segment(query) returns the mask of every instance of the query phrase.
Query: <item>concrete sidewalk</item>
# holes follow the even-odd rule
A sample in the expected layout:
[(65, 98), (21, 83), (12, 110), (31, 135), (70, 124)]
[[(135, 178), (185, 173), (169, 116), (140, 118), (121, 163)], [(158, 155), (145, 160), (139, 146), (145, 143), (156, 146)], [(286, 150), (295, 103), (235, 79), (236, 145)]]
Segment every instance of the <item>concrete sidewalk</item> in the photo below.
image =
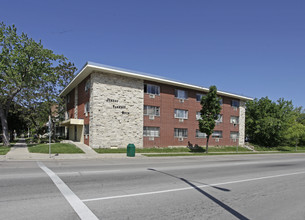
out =
[[(69, 141), (66, 143), (71, 143), (75, 145), (81, 149), (86, 153), (82, 154), (62, 154), (54, 155), (56, 154), (51, 154), (51, 158), (49, 154), (34, 153), (30, 153), (28, 150), (27, 146), (24, 139), (20, 139), (18, 143), (16, 143), (6, 155), (1, 155), (0, 160), (0, 161), (19, 160), (55, 160), (78, 159), (108, 159), (115, 158), (120, 159), (132, 158), (134, 157), (129, 157), (124, 153), (125, 154), (120, 153), (108, 154), (100, 154), (96, 153), (93, 149), (86, 145), (78, 142)], [(136, 154), (136, 157), (144, 157), (140, 154)]]
[(27, 146), (24, 139), (20, 139), (11, 149), (6, 155), (6, 159), (10, 160), (11, 159), (19, 160), (20, 159), (27, 158), (31, 155), (30, 154), (28, 150)]

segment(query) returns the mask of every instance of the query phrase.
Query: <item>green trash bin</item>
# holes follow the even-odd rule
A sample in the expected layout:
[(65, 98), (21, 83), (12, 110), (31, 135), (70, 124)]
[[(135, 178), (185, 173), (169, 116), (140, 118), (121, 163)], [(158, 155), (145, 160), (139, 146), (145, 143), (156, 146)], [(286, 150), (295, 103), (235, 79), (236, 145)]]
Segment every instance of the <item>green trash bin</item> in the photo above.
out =
[(130, 157), (135, 157), (135, 145), (133, 144), (128, 144), (127, 149), (127, 156)]

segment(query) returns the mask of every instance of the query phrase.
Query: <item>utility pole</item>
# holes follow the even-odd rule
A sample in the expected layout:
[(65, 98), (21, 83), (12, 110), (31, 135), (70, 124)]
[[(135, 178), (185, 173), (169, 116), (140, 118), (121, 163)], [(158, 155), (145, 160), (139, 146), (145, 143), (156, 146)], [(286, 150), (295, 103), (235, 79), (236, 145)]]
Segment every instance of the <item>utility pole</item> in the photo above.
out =
[(51, 158), (51, 117), (49, 114), (49, 158)]

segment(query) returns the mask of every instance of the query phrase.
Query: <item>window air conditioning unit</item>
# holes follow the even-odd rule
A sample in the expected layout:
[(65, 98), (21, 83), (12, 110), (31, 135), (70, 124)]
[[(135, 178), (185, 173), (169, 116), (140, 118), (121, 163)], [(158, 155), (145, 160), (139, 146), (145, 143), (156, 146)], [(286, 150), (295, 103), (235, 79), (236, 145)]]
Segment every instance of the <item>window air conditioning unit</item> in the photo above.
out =
[(180, 99), (179, 101), (180, 103), (184, 103), (184, 99)]
[(183, 141), (184, 140), (183, 137), (179, 137), (178, 140), (179, 141)]
[(215, 142), (219, 142), (219, 138), (217, 138), (216, 137)]
[(149, 115), (149, 119), (152, 120), (156, 119), (155, 118), (155, 116), (153, 115)]
[(233, 142), (236, 142), (237, 140), (238, 139), (233, 139)]
[(234, 111), (237, 111), (238, 108), (235, 106), (233, 108)]
[(154, 141), (154, 137), (149, 137), (150, 142), (151, 141)]
[(151, 98), (155, 98), (155, 95), (154, 94), (150, 94), (149, 97)]
[(88, 139), (88, 135), (85, 135), (85, 139)]
[(179, 122), (184, 122), (184, 119), (183, 118), (179, 118)]

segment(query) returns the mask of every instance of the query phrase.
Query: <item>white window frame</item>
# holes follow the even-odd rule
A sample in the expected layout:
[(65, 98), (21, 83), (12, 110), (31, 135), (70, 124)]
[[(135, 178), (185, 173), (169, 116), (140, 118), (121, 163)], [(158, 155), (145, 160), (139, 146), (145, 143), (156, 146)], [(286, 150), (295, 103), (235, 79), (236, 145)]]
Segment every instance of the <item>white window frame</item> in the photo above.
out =
[[(144, 91), (146, 94), (159, 95), (160, 95), (160, 86), (155, 85), (151, 84), (149, 84), (145, 83), (144, 86)], [(146, 93), (145, 90), (145, 86), (146, 88)]]
[[(175, 108), (174, 115), (175, 118), (184, 119), (188, 119), (188, 110), (176, 109)], [(183, 114), (182, 118), (181, 116), (180, 113), (181, 114)]]
[[(197, 93), (196, 96), (196, 101), (199, 102), (200, 102), (203, 96), (207, 96), (205, 94)], [(199, 97), (199, 101), (198, 99)]]
[(68, 120), (69, 119), (69, 115), (68, 111), (65, 111), (65, 120)]
[(186, 128), (174, 128), (174, 137), (179, 138), (187, 138), (188, 136), (188, 129)]
[(222, 138), (223, 136), (222, 135), (222, 131), (218, 130), (214, 130), (216, 131), (213, 131), (212, 136), (212, 138)]
[(69, 93), (66, 97), (68, 97), (66, 99), (68, 104), (69, 102), (70, 104), (70, 100), (71, 98)]
[(160, 137), (160, 127), (156, 127), (144, 126), (143, 129), (143, 136), (146, 137)]
[(84, 135), (89, 135), (90, 131), (89, 128), (89, 124), (85, 124), (84, 127)]
[(90, 102), (86, 102), (84, 106), (84, 113), (87, 117), (88, 115), (88, 114), (90, 111)]
[(230, 123), (233, 124), (237, 124), (235, 125), (239, 124), (239, 116), (231, 116), (230, 119)]
[[(231, 131), (230, 134), (230, 139), (234, 140), (238, 140), (239, 138), (239, 132)], [(233, 135), (234, 135), (234, 136), (233, 137)]]
[(218, 118), (219, 119), (215, 120), (216, 124), (219, 124), (223, 122), (223, 116), (224, 115), (220, 114), (219, 113)]
[(179, 89), (175, 89), (175, 97), (179, 99), (184, 100), (188, 98), (188, 94), (187, 91)]
[(200, 110), (199, 112), (196, 112), (196, 120), (202, 119)]
[(219, 102), (222, 107), (223, 104), (223, 98), (220, 97), (220, 98)]
[(239, 108), (240, 104), (239, 100), (231, 100), (231, 106), (234, 108)]
[(202, 132), (201, 133), (199, 129), (196, 129), (196, 138), (206, 138), (206, 134)]
[(87, 80), (85, 86), (85, 92), (89, 91), (90, 89), (90, 80)]
[(155, 116), (160, 116), (160, 107), (156, 106), (154, 106), (144, 105), (144, 115)]

